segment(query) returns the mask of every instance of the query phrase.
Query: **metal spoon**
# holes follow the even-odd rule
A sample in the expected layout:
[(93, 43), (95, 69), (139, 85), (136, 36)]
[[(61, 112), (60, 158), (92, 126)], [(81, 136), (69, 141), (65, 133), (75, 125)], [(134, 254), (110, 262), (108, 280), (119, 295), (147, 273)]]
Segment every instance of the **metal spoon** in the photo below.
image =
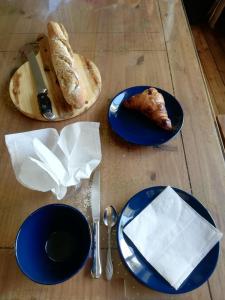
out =
[(106, 276), (107, 280), (111, 280), (113, 273), (113, 267), (111, 255), (111, 228), (116, 224), (118, 217), (117, 213), (113, 206), (110, 206), (106, 208), (105, 207), (103, 219), (104, 223), (108, 228), (108, 248), (107, 253), (106, 272)]

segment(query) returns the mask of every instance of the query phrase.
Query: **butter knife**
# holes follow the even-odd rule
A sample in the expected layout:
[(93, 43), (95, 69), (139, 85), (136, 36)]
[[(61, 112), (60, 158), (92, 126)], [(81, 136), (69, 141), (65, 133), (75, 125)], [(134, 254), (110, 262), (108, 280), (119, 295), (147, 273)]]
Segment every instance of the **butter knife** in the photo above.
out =
[(51, 102), (48, 96), (48, 91), (45, 85), (36, 57), (33, 51), (30, 51), (27, 55), (28, 60), (35, 80), (37, 92), (37, 96), (39, 107), (40, 112), (44, 118), (48, 119), (49, 120), (54, 120), (55, 116), (52, 110), (52, 107)]
[(92, 242), (93, 260), (91, 272), (93, 278), (100, 278), (102, 271), (100, 253), (100, 171), (98, 167), (94, 172), (93, 177), (92, 175), (91, 196), (90, 195), (91, 202), (91, 206), (93, 222), (93, 229)]

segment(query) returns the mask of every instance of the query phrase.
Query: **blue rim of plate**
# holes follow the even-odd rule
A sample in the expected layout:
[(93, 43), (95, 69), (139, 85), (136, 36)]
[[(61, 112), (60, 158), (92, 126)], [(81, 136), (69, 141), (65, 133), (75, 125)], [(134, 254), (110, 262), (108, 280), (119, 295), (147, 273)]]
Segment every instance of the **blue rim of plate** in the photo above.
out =
[[(168, 294), (179, 294), (189, 292), (199, 287), (207, 281), (215, 269), (218, 261), (220, 245), (219, 241), (211, 250), (182, 284), (178, 290), (174, 289), (156, 270), (147, 262), (123, 232), (125, 225), (133, 219), (137, 215), (163, 191), (167, 186), (157, 186), (155, 187), (151, 187), (143, 190), (134, 195), (126, 204), (123, 209), (120, 216), (117, 227), (117, 240), (119, 252), (122, 260), (126, 267), (137, 280), (146, 286), (157, 291)], [(198, 200), (188, 193), (173, 187), (173, 188), (185, 202), (189, 204), (194, 209), (203, 217), (213, 225), (216, 226), (211, 216), (207, 210)]]
[(181, 129), (183, 124), (183, 120), (184, 116), (182, 108), (179, 102), (172, 95), (165, 91), (161, 89), (156, 87), (157, 90), (163, 95), (168, 115), (171, 120), (173, 127), (173, 131), (167, 131), (160, 128), (155, 125), (146, 117), (141, 114), (137, 112), (132, 111), (125, 108), (121, 105), (124, 100), (129, 98), (134, 95), (142, 92), (146, 89), (150, 88), (150, 86), (133, 86), (119, 92), (112, 100), (109, 106), (108, 113), (108, 121), (112, 129), (116, 134), (129, 143), (146, 146), (157, 146), (163, 144), (167, 142), (176, 136)]

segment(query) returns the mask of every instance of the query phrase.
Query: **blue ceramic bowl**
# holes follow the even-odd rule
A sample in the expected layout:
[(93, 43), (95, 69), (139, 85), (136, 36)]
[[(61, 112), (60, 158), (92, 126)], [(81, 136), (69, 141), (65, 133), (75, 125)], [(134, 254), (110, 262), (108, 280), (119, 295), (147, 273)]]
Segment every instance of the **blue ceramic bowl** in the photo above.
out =
[(17, 262), (22, 272), (30, 279), (38, 283), (47, 285), (60, 283), (68, 279), (78, 272), (84, 265), (88, 257), (91, 244), (91, 237), (88, 222), (82, 213), (78, 210), (70, 206), (62, 204), (52, 204), (40, 208), (32, 213), (24, 222), (19, 229), (16, 239), (15, 249)]

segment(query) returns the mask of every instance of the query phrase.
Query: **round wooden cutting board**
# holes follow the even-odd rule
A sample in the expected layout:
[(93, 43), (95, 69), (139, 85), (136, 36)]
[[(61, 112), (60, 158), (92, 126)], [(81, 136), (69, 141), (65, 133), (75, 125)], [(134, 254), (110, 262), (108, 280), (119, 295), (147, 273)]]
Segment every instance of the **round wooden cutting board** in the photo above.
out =
[[(56, 117), (53, 121), (59, 121), (69, 119), (79, 115), (92, 106), (98, 98), (101, 90), (101, 78), (99, 70), (93, 62), (81, 55), (74, 53), (74, 57), (77, 68), (77, 74), (79, 79), (82, 80), (84, 87), (85, 85), (86, 99), (83, 108), (77, 109), (67, 103), (64, 98), (61, 91), (51, 60), (49, 47), (47, 37), (44, 36), (39, 39), (40, 50), (36, 57), (46, 86), (48, 90), (48, 95), (51, 101), (53, 111)], [(40, 113), (38, 104), (36, 86), (29, 63), (28, 61), (15, 72), (10, 81), (9, 88), (10, 96), (13, 102), (20, 112), (31, 118), (43, 121), (48, 121)]]

